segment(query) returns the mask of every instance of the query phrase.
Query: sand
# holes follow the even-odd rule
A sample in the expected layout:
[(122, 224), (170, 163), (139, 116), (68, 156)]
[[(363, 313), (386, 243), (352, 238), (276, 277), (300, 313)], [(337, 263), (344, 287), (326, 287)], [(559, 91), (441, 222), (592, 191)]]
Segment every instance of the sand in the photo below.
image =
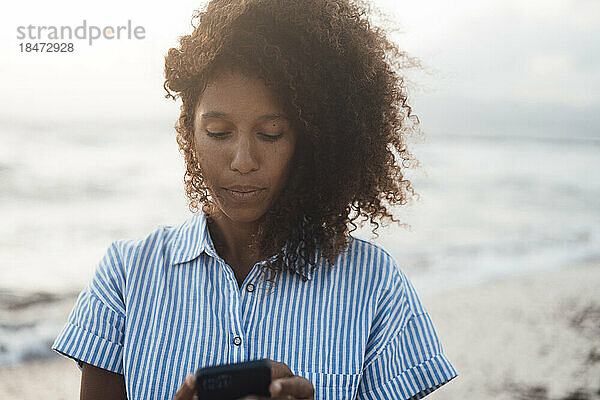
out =
[[(571, 400), (600, 399), (600, 263), (594, 262), (554, 271), (546, 271), (498, 280), (474, 287), (420, 296), (430, 314), (442, 341), (445, 352), (458, 371), (459, 376), (427, 397), (429, 399), (550, 399)], [(58, 356), (53, 359), (0, 368), (0, 399), (79, 399), (79, 371), (73, 361)]]
[(499, 280), (473, 288), (421, 297), (428, 307), (437, 331), (442, 339), (445, 352), (457, 370), (459, 376), (432, 394), (431, 399), (552, 399), (571, 400), (600, 399), (600, 263), (594, 262), (556, 271), (547, 271)]

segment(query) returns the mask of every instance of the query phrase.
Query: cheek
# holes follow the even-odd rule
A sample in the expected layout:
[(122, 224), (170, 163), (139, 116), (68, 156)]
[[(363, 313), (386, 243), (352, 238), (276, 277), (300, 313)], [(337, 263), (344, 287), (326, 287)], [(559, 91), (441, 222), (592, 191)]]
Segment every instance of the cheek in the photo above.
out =
[(222, 163), (222, 152), (210, 145), (210, 143), (204, 143), (200, 142), (195, 147), (195, 151), (200, 168), (202, 172), (205, 179), (210, 180), (212, 179), (219, 168), (218, 166)]
[(204, 134), (200, 134), (194, 137), (195, 141), (194, 146), (197, 154), (203, 158), (209, 157), (213, 158), (218, 155), (222, 154), (223, 143), (215, 140), (208, 137)]
[(293, 157), (293, 146), (286, 146), (278, 149), (274, 152), (273, 163), (273, 170), (278, 171), (278, 178), (285, 178), (289, 174), (289, 170), (291, 166)]

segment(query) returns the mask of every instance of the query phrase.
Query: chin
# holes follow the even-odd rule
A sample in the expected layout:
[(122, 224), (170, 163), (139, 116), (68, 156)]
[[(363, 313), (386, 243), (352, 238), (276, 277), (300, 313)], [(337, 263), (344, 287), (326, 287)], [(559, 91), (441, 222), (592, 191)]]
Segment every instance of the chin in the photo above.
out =
[(237, 208), (233, 209), (229, 209), (223, 210), (225, 215), (233, 222), (244, 223), (252, 223), (256, 222), (262, 218), (266, 213), (256, 209), (250, 209)]

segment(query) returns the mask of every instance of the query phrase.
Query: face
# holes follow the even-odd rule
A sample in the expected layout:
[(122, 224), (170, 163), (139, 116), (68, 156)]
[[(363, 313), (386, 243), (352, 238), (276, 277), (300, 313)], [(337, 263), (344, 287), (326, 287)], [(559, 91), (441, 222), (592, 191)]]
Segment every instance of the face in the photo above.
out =
[(260, 78), (235, 72), (220, 75), (208, 84), (197, 105), (194, 124), (195, 148), (203, 174), (213, 201), (223, 215), (236, 222), (249, 223), (259, 220), (274, 203), (284, 187), (288, 176), (296, 142), (296, 133), (281, 107), (276, 101), (272, 89), (268, 88)]

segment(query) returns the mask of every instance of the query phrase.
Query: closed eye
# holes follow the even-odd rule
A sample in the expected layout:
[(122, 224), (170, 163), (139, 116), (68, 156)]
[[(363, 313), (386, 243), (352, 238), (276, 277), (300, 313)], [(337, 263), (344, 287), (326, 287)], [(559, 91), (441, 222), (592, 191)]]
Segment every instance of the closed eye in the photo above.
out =
[[(217, 139), (223, 139), (228, 135), (232, 133), (230, 131), (218, 132), (214, 132), (206, 130), (205, 129), (206, 134), (210, 137), (213, 137)], [(275, 141), (282, 137), (284, 133), (281, 133), (277, 135), (271, 135), (260, 132), (258, 134), (266, 140), (269, 141)]]
[(224, 132), (214, 132), (206, 130), (205, 131), (208, 136), (216, 138), (223, 138), (227, 135), (231, 133), (231, 132), (228, 131)]
[(270, 135), (263, 133), (259, 133), (264, 139), (270, 141), (274, 141), (282, 137), (283, 135), (283, 133), (281, 133), (277, 135)]

